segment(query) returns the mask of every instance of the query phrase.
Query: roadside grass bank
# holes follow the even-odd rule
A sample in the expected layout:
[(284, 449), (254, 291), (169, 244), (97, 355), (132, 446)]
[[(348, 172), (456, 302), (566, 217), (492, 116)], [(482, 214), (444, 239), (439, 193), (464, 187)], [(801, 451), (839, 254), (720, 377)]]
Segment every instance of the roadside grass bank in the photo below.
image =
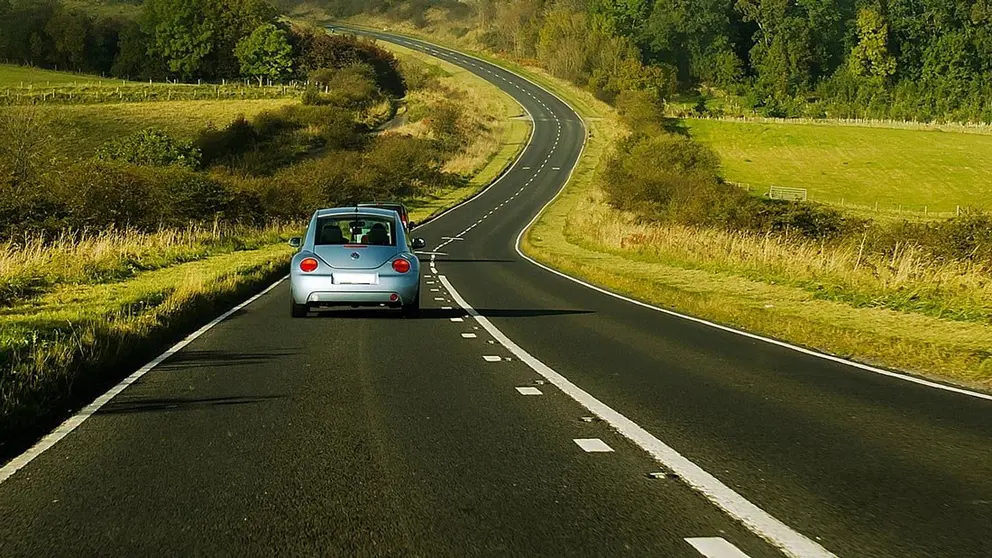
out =
[[(633, 214), (610, 208), (599, 185), (601, 166), (613, 142), (624, 134), (613, 110), (602, 104), (596, 112), (574, 104), (593, 129), (586, 151), (567, 187), (522, 239), (522, 249), (537, 260), (576, 277), (648, 303), (847, 358), (984, 390), (992, 390), (992, 302), (988, 269), (981, 264), (938, 262), (909, 246), (889, 259), (863, 257), (855, 246), (796, 241), (778, 237), (667, 224), (646, 223)], [(597, 118), (616, 123), (606, 129), (619, 131), (612, 138), (596, 131)]]
[(757, 123), (707, 119), (682, 119), (681, 123), (692, 137), (714, 149), (721, 158), (723, 174), (727, 180), (748, 185), (764, 193), (770, 185), (806, 188), (812, 201), (874, 213), (899, 217), (911, 212), (920, 216), (954, 216), (958, 207), (992, 208), (992, 189), (988, 188), (992, 170), (992, 134), (950, 131), (833, 125), (828, 122), (804, 123)]
[(91, 285), (63, 284), (41, 296), (0, 308), (0, 437), (0, 459), (8, 459), (84, 404), (121, 378), (121, 371), (133, 368), (233, 304), (283, 276), (292, 250), (285, 242), (226, 254), (141, 273), (126, 281)]
[[(225, 224), (220, 220), (182, 228), (153, 231), (118, 229), (68, 230), (64, 236), (17, 236), (0, 245), (0, 462), (13, 456), (136, 367), (227, 308), (283, 276), (293, 250), (285, 242), (303, 227), (295, 220), (263, 227)], [(460, 109), (454, 116), (459, 129), (484, 138), (481, 142), (464, 142), (445, 147), (444, 164), (458, 159), (459, 179), (426, 184), (431, 195), (397, 196), (414, 206), (413, 219), (420, 221), (472, 195), (514, 160), (528, 138), (528, 123), (512, 120), (511, 105), (490, 90), (496, 87), (481, 80), (462, 86), (454, 100)], [(272, 176), (236, 176), (223, 166), (212, 169), (203, 180), (220, 180), (234, 194), (252, 193), (256, 182), (282, 180), (287, 184), (278, 191), (258, 190), (266, 206), (295, 208), (301, 201), (281, 199), (298, 194), (333, 196), (371, 196), (370, 185), (359, 181), (340, 192), (327, 189), (327, 176), (340, 178), (338, 167), (360, 165), (404, 183), (406, 173), (418, 170), (385, 167), (394, 153), (408, 164), (421, 165), (421, 159), (409, 155), (425, 145), (447, 139), (428, 130), (419, 144), (410, 138), (367, 138), (358, 144), (372, 150), (364, 152), (337, 147), (317, 151), (312, 158), (280, 168)], [(178, 102), (176, 118), (188, 117), (170, 131), (181, 140), (202, 129), (203, 122), (181, 109), (195, 102)], [(321, 135), (335, 141), (337, 131), (352, 138), (351, 125), (334, 128), (330, 119)], [(238, 126), (271, 126), (275, 115), (260, 110), (258, 119)], [(215, 118), (226, 110), (223, 102), (203, 108), (202, 117)], [(332, 109), (294, 105), (300, 113), (321, 115)], [(56, 108), (79, 109), (79, 120), (86, 123), (88, 114), (78, 106)], [(192, 181), (192, 170), (181, 175)], [(131, 131), (146, 124), (129, 124)], [(215, 134), (229, 134), (227, 127)], [(318, 202), (316, 196), (303, 202)]]
[[(606, 158), (617, 141), (629, 133), (613, 109), (579, 88), (494, 56), (481, 56), (523, 74), (565, 98), (582, 116), (590, 130), (585, 151), (568, 185), (522, 238), (522, 250), (538, 261), (612, 291), (670, 309), (855, 360), (985, 390), (992, 390), (992, 332), (988, 269), (959, 262), (937, 263), (909, 247), (885, 261), (861, 258), (849, 245), (797, 244), (787, 239), (666, 224), (651, 224), (609, 206), (599, 185)], [(401, 31), (414, 37), (433, 40), (404, 27)]]

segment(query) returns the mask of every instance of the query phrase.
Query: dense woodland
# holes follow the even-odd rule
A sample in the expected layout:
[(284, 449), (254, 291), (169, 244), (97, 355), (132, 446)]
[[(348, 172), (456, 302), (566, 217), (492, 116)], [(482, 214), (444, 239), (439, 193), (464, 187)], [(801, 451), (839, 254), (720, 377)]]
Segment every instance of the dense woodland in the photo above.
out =
[[(328, 0), (328, 9), (340, 15), (364, 9), (422, 23), (430, 7), (444, 9), (453, 26), (466, 33), (476, 29), (487, 46), (524, 58), (534, 58), (556, 74), (590, 87), (607, 101), (629, 86), (654, 88), (669, 98), (673, 90), (731, 94), (733, 102), (700, 103), (699, 109), (714, 112), (755, 110), (767, 116), (864, 117), (929, 120), (992, 121), (992, 3), (987, 0), (469, 0), (462, 2), (422, 0), (398, 3), (391, 0)], [(635, 61), (649, 65), (647, 74), (638, 72)]]
[(133, 79), (173, 79), (185, 81), (233, 79), (241, 77), (278, 82), (307, 79), (312, 71), (327, 68), (340, 68), (357, 63), (371, 65), (380, 77), (390, 82), (387, 86), (391, 93), (402, 96), (402, 81), (398, 76), (395, 59), (382, 57), (382, 51), (364, 47), (363, 43), (338, 37), (328, 37), (322, 31), (291, 26), (278, 19), (279, 10), (266, 0), (150, 0), (143, 2), (138, 18), (103, 17), (86, 10), (53, 0), (0, 0), (0, 61)]

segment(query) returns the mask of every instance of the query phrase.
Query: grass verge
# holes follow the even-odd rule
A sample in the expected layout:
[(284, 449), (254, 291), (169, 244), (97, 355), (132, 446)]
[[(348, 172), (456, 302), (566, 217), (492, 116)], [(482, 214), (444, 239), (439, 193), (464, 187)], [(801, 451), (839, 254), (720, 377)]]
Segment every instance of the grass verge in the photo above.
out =
[(291, 250), (285, 243), (236, 252), (140, 274), (129, 281), (96, 285), (64, 285), (40, 297), (4, 308), (0, 312), (0, 459), (10, 457), (65, 417), (67, 412), (80, 406), (118, 380), (121, 373), (210, 319), (221, 311), (283, 275)]
[[(589, 133), (586, 148), (567, 186), (522, 239), (522, 250), (542, 263), (615, 292), (678, 311), (852, 359), (980, 389), (992, 391), (992, 325), (983, 317), (989, 309), (986, 283), (967, 287), (971, 293), (958, 302), (979, 311), (975, 319), (950, 316), (913, 306), (913, 289), (927, 280), (911, 283), (902, 303), (876, 305), (871, 297), (858, 303), (842, 296), (818, 294), (815, 285), (775, 281), (775, 267), (752, 261), (736, 261), (707, 252), (707, 236), (690, 230), (679, 242), (644, 246), (627, 244), (628, 234), (593, 234), (597, 231), (633, 228), (633, 218), (607, 206), (597, 185), (599, 169), (612, 144), (626, 133), (612, 108), (594, 99), (590, 94), (543, 72), (491, 56), (481, 57), (523, 74), (567, 100), (585, 120)], [(791, 259), (793, 267), (803, 264), (791, 247), (781, 247), (778, 255)], [(401, 32), (419, 38), (430, 39), (402, 27)], [(800, 267), (780, 268), (778, 273), (795, 273)], [(940, 274), (924, 265), (917, 268), (923, 273)], [(677, 231), (641, 231), (664, 236)], [(755, 256), (760, 245), (746, 255)], [(885, 294), (872, 292), (867, 284), (868, 295)]]

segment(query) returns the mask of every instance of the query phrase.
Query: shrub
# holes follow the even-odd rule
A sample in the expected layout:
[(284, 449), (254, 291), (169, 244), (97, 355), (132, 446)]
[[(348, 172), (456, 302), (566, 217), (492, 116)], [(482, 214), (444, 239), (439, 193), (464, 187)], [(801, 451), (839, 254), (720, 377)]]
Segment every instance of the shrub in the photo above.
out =
[(195, 143), (196, 147), (202, 152), (203, 164), (209, 166), (233, 155), (239, 154), (255, 147), (259, 138), (255, 129), (243, 115), (239, 116), (222, 130), (210, 129), (202, 131)]
[(653, 136), (635, 137), (621, 143), (616, 152), (607, 162), (603, 187), (610, 204), (625, 210), (639, 210), (648, 214), (656, 214), (664, 209), (676, 196), (683, 200), (697, 190), (717, 183), (718, 158), (712, 150), (686, 137), (665, 133)]
[(100, 147), (96, 154), (97, 158), (103, 161), (117, 161), (140, 165), (155, 166), (167, 166), (172, 165), (190, 168), (198, 168), (201, 162), (201, 151), (190, 142), (182, 142), (174, 139), (165, 132), (157, 129), (150, 128), (120, 139), (110, 140)]

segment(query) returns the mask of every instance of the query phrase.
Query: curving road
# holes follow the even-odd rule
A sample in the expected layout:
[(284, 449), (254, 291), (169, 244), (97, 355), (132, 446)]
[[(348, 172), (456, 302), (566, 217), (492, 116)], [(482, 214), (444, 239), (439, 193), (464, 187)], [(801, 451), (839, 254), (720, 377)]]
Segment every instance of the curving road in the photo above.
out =
[(532, 140), (505, 176), (477, 198), (418, 229), (435, 252), (424, 280), (424, 316), (413, 321), (374, 311), (338, 311), (304, 320), (289, 319), (287, 286), (283, 282), (211, 327), (103, 405), (70, 433), (0, 471), (0, 556), (232, 554), (409, 555), (520, 555), (783, 556), (992, 556), (992, 399), (933, 388), (845, 365), (616, 299), (529, 263), (516, 252), (517, 235), (562, 186), (582, 147), (585, 128), (570, 107), (532, 83), (488, 63), (411, 39), (364, 32), (434, 54), (489, 79), (520, 101), (535, 122)]

